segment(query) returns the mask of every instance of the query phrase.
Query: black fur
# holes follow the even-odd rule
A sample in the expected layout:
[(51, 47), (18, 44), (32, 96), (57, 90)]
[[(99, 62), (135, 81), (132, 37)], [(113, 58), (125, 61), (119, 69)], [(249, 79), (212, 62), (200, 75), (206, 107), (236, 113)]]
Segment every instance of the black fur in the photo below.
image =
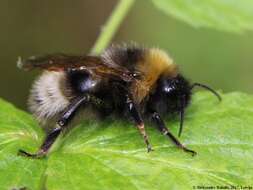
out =
[(135, 67), (137, 62), (142, 60), (146, 51), (146, 49), (145, 48), (141, 48), (134, 45), (130, 45), (132, 46), (123, 47), (119, 46), (113, 46), (105, 51), (102, 55), (102, 59), (103, 57), (106, 62), (112, 62), (117, 65), (122, 66), (126, 68), (130, 71), (132, 72), (135, 71)]

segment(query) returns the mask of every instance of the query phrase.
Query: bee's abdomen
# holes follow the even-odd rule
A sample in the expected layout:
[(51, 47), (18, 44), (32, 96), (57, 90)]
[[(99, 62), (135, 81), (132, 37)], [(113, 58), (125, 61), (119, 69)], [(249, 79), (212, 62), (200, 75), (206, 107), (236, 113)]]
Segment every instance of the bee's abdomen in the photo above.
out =
[(66, 76), (67, 75), (63, 72), (50, 72), (46, 71), (35, 81), (31, 90), (31, 92), (28, 103), (30, 111), (40, 120), (49, 119), (65, 109), (68, 105), (69, 103), (69, 98), (65, 95), (63, 91), (63, 87)]

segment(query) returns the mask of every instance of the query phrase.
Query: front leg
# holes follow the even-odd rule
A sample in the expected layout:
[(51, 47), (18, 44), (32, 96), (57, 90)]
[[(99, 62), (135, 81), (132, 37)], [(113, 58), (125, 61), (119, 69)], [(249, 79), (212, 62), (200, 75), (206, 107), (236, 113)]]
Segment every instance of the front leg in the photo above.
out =
[(159, 114), (157, 112), (153, 112), (151, 118), (152, 116), (152, 119), (156, 125), (158, 129), (162, 132), (162, 134), (166, 135), (172, 140), (175, 145), (181, 149), (182, 149), (186, 152), (188, 152), (192, 154), (192, 156), (195, 156), (197, 153), (194, 151), (187, 148), (182, 144), (180, 142), (168, 129), (165, 125)]
[(19, 150), (19, 154), (23, 156), (25, 156), (33, 158), (40, 158), (46, 155), (48, 152), (50, 148), (56, 140), (59, 135), (73, 117), (77, 110), (83, 103), (87, 103), (89, 100), (89, 96), (87, 95), (83, 95), (85, 96), (78, 97), (73, 100), (67, 108), (65, 112), (63, 112), (62, 116), (61, 116), (56, 125), (57, 125), (57, 127), (50, 131), (48, 135), (46, 137), (43, 143), (37, 153), (33, 154), (27, 152), (23, 150)]
[(136, 107), (137, 106), (133, 103), (132, 99), (129, 98), (129, 96), (127, 96), (126, 105), (127, 105), (127, 109), (136, 124), (136, 125), (139, 130), (139, 131), (143, 137), (146, 145), (147, 146), (147, 150), (148, 152), (152, 151), (152, 148), (149, 142), (147, 133), (146, 132), (144, 123), (139, 112)]

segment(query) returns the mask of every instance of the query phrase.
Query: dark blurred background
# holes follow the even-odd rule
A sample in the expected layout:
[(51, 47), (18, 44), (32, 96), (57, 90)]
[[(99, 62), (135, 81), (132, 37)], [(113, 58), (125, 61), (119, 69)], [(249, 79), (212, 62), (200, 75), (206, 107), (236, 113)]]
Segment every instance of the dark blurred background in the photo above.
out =
[[(0, 97), (6, 99), (22, 109), (26, 109), (26, 101), (32, 81), (40, 72), (25, 72), (16, 68), (16, 63), (18, 56), (27, 57), (33, 55), (38, 55), (50, 53), (60, 52), (76, 54), (81, 53), (88, 53), (99, 33), (103, 24), (117, 2), (116, 0), (97, 1), (91, 0), (77, 0), (73, 1), (65, 0), (52, 0), (36, 1), (32, 0), (20, 1), (0, 0), (0, 21), (1, 25), (0, 36), (0, 50), (1, 54), (0, 61)], [(253, 66), (252, 62), (253, 58), (253, 32), (246, 32), (241, 35), (222, 32), (211, 29), (197, 29), (173, 18), (165, 15), (154, 7), (150, 1), (144, 0), (138, 0), (122, 24), (113, 41), (114, 42), (128, 42), (132, 41), (149, 46), (154, 46), (162, 48), (168, 51), (185, 75), (192, 80), (208, 84), (216, 89), (220, 89), (225, 92), (236, 91), (241, 91), (251, 93), (253, 92), (253, 85), (252, 74)]]

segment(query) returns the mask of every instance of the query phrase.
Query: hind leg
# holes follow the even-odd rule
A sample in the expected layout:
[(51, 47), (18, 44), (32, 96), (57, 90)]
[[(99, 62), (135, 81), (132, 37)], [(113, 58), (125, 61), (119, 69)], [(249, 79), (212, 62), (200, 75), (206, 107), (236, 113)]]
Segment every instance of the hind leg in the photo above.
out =
[(83, 95), (85, 96), (78, 97), (73, 100), (67, 108), (65, 112), (64, 111), (57, 123), (57, 127), (50, 131), (44, 140), (44, 141), (41, 146), (37, 153), (31, 154), (33, 153), (29, 153), (23, 150), (19, 150), (18, 154), (24, 156), (34, 158), (40, 158), (46, 156), (50, 148), (56, 140), (62, 131), (64, 129), (74, 116), (76, 112), (81, 105), (89, 102), (89, 95)]

